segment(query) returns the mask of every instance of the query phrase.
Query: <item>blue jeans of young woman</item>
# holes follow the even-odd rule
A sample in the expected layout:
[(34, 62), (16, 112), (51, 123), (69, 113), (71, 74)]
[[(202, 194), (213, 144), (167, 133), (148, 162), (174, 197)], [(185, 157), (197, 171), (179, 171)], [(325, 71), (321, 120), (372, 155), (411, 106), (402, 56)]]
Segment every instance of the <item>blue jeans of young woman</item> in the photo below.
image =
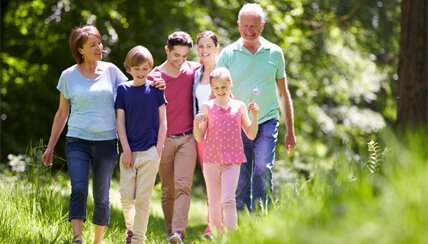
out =
[(244, 132), (242, 135), (245, 154), (248, 162), (241, 164), (240, 176), (236, 193), (236, 205), (238, 210), (241, 210), (247, 207), (249, 211), (253, 211), (255, 207), (259, 205), (260, 201), (264, 204), (272, 200), (270, 196), (273, 190), (272, 174), (272, 170), (274, 166), (275, 152), (276, 143), (277, 141), (279, 120), (275, 119), (272, 119), (259, 124), (258, 132), (256, 137), (253, 141), (248, 139)]
[(93, 177), (92, 182), (93, 186), (94, 210), (92, 221), (93, 223), (101, 226), (105, 226), (109, 224), (110, 216), (110, 210), (109, 193), (111, 180), (118, 156), (118, 147), (117, 140), (95, 141), (91, 141), (70, 137), (66, 137), (66, 152), (68, 171), (71, 182), (71, 191), (69, 213), (69, 220), (78, 219), (86, 220), (86, 204), (88, 193), (88, 189), (90, 170), (92, 168)]

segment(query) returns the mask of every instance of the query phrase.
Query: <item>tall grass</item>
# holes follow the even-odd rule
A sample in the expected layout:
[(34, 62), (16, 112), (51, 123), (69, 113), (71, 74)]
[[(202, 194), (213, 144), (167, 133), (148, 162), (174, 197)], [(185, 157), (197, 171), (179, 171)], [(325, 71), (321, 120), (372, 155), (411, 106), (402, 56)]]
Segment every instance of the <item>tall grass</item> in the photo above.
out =
[[(427, 138), (425, 133), (416, 133), (409, 137), (396, 137), (392, 134), (385, 134), (379, 141), (367, 143), (367, 155), (362, 155), (360, 161), (350, 161), (344, 156), (339, 155), (331, 168), (327, 169), (319, 167), (312, 172), (309, 181), (303, 177), (298, 181), (282, 185), (280, 195), (272, 205), (262, 207), (260, 211), (252, 214), (241, 212), (239, 218), (239, 230), (227, 234), (218, 238), (215, 242), (222, 243), (428, 243), (428, 175)], [(69, 243), (71, 238), (70, 226), (67, 219), (69, 184), (67, 178), (61, 173), (49, 171), (33, 166), (23, 175), (0, 176), (0, 243)], [(193, 197), (186, 243), (202, 243), (198, 236), (203, 232), (206, 218), (206, 199)], [(123, 243), (124, 223), (119, 201), (118, 184), (114, 181), (111, 192), (112, 206), (111, 224), (106, 235), (106, 243)], [(158, 184), (154, 189), (148, 233), (149, 243), (166, 243), (160, 200), (160, 188)], [(84, 224), (84, 238), (88, 244), (92, 241), (93, 224)], [(93, 204), (89, 196), (88, 201), (88, 221), (92, 214)]]
[(230, 234), (227, 238), (227, 243), (428, 243), (428, 176), (427, 137), (426, 133), (413, 134), (406, 138), (398, 138), (386, 132), (382, 140), (386, 144), (382, 145), (373, 142), (368, 144), (369, 156), (361, 162), (349, 162), (343, 158), (336, 161), (332, 170), (317, 169), (313, 174), (310, 181), (304, 181), (296, 185), (283, 185), (281, 199), (274, 205), (272, 210), (260, 217), (244, 214), (240, 216), (240, 230)]

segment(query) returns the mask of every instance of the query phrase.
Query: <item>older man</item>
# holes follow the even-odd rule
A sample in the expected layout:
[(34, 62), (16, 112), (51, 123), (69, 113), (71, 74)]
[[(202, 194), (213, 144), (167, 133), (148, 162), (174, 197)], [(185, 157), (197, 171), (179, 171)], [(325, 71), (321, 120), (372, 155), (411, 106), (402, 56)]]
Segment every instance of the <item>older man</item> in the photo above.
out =
[[(283, 53), (280, 47), (268, 41), (261, 36), (265, 23), (265, 14), (260, 4), (244, 4), (239, 13), (237, 23), (241, 38), (222, 50), (217, 63), (217, 67), (225, 67), (230, 70), (234, 84), (233, 93), (238, 99), (247, 103), (253, 100), (261, 106), (258, 121), (259, 129), (256, 137), (252, 142), (243, 134), (244, 147), (247, 163), (242, 164), (238, 186), (236, 194), (237, 208), (242, 209), (246, 207), (251, 211), (261, 202), (271, 201), (271, 194), (273, 190), (272, 171), (274, 164), (275, 150), (278, 132), (280, 107), (278, 99), (284, 109), (283, 114), (287, 133), (284, 140), (287, 151), (291, 152), (295, 147), (294, 125), (292, 100), (287, 87), (287, 79), (285, 71), (285, 63)], [(278, 98), (276, 88), (278, 91)]]

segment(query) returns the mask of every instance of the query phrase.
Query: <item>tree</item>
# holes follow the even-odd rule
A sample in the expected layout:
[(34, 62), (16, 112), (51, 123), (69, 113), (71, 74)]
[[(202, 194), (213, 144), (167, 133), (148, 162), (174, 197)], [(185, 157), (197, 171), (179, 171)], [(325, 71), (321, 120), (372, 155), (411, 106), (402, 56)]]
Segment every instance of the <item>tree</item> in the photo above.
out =
[(408, 126), (418, 126), (427, 127), (428, 119), (427, 95), (428, 77), (428, 65), (427, 61), (428, 57), (427, 42), (427, 13), (428, 9), (426, 0), (403, 0), (402, 3), (400, 53), (399, 55), (398, 84), (398, 100), (397, 123), (400, 128)]
[[(256, 0), (265, 10), (268, 16), (263, 36), (280, 46), (284, 51), (290, 88), (295, 108), (295, 125), (299, 143), (299, 149), (288, 162), (311, 163), (320, 158), (325, 162), (333, 162), (338, 148), (346, 144), (347, 155), (352, 158), (369, 139), (387, 124), (396, 121), (396, 103), (393, 97), (395, 87), (391, 86), (398, 62), (400, 0)], [(222, 48), (239, 37), (236, 25), (238, 10), (247, 1), (201, 0), (164, 1), (146, 0), (110, 0), (106, 1), (64, 0), (42, 0), (2, 1), (1, 44), (1, 132), (1, 162), (10, 154), (24, 153), (29, 141), (37, 142), (41, 138), (46, 142), (49, 136), (51, 123), (58, 104), (58, 92), (55, 88), (62, 70), (74, 63), (67, 46), (68, 35), (73, 27), (84, 24), (95, 24), (102, 34), (104, 47), (109, 52), (105, 60), (113, 62), (123, 70), (123, 61), (128, 49), (141, 43), (151, 51), (158, 66), (165, 58), (164, 46), (167, 34), (180, 29), (186, 31), (194, 38), (199, 31), (208, 29), (218, 33)], [(63, 156), (64, 132), (55, 152)], [(286, 158), (284, 147), (279, 143), (277, 159)], [(188, 59), (197, 60), (194, 50)]]

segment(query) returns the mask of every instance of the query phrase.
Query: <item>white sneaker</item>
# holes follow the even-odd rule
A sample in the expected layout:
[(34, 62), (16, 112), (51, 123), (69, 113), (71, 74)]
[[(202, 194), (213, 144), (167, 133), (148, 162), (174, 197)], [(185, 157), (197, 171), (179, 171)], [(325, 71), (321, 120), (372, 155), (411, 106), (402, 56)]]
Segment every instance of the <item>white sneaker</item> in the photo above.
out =
[(182, 234), (178, 232), (174, 232), (169, 239), (169, 242), (172, 244), (182, 244), (183, 242), (183, 238)]

